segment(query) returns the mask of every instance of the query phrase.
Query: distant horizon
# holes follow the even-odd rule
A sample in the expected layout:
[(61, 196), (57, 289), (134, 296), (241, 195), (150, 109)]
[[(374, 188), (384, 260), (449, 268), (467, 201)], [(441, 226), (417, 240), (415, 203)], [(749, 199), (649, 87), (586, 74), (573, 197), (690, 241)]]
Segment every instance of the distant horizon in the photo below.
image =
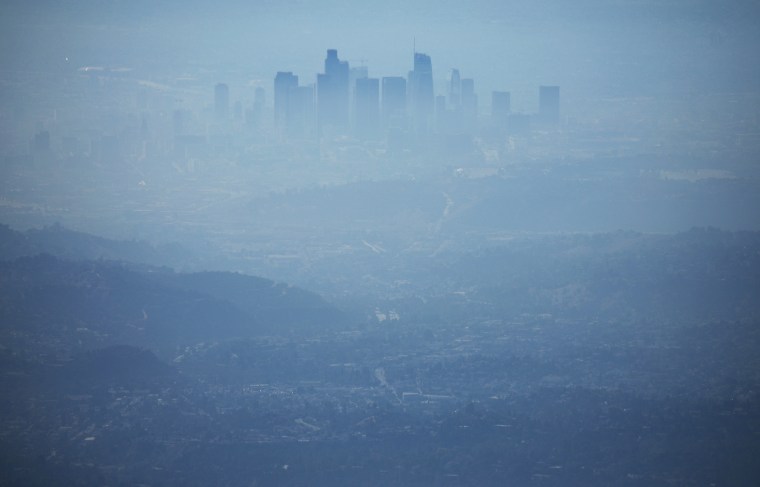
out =
[(179, 74), (194, 66), (222, 80), (235, 72), (270, 80), (278, 69), (306, 76), (319, 72), (322, 54), (327, 48), (336, 48), (352, 63), (365, 58), (371, 72), (405, 76), (415, 49), (434, 58), (434, 77), (441, 80), (452, 67), (472, 74), (483, 93), (505, 89), (518, 93), (541, 84), (560, 85), (583, 96), (593, 93), (628, 96), (677, 93), (683, 90), (709, 92), (755, 90), (760, 79), (760, 66), (748, 61), (760, 36), (755, 26), (760, 18), (760, 8), (748, 0), (725, 2), (690, 1), (652, 2), (608, 2), (589, 0), (569, 6), (552, 0), (526, 3), (480, 1), (466, 7), (455, 2), (374, 4), (361, 2), (349, 4), (336, 1), (308, 2), (295, 11), (289, 2), (224, 2), (208, 5), (202, 2), (132, 3), (128, 6), (112, 2), (82, 1), (61, 6), (54, 2), (12, 2), (3, 7), (0, 60), (8, 69), (50, 69), (68, 60), (74, 65), (128, 66), (145, 73), (167, 71)]

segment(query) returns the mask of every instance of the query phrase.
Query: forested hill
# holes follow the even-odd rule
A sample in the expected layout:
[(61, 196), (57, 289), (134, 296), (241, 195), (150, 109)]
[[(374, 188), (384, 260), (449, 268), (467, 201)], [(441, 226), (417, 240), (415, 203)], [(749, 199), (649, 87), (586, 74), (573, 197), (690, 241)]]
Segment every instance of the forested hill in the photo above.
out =
[(17, 231), (4, 224), (0, 224), (0, 260), (12, 260), (16, 258), (44, 253), (67, 259), (77, 260), (100, 259), (135, 262), (161, 266), (168, 266), (176, 268), (192, 259), (192, 252), (175, 243), (157, 246), (136, 240), (115, 240), (75, 231), (57, 224), (37, 229), (30, 229), (24, 232)]
[(44, 254), (0, 263), (0, 343), (14, 350), (26, 350), (36, 355), (98, 348), (112, 345), (127, 344), (148, 348), (169, 359), (177, 349), (203, 341), (214, 341), (262, 335), (317, 332), (323, 328), (341, 323), (341, 314), (314, 294), (261, 278), (221, 273), (180, 274), (164, 268), (140, 267), (109, 261), (70, 261)]

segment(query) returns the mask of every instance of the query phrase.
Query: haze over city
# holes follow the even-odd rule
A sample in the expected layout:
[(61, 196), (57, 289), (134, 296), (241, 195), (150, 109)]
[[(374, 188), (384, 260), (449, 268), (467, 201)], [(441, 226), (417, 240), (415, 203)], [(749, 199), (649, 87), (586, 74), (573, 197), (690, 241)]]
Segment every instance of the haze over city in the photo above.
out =
[(11, 1), (0, 7), (0, 402), (0, 485), (756, 485), (760, 378), (760, 167), (760, 6), (744, 0), (462, 2), (236, 1), (219, 2)]

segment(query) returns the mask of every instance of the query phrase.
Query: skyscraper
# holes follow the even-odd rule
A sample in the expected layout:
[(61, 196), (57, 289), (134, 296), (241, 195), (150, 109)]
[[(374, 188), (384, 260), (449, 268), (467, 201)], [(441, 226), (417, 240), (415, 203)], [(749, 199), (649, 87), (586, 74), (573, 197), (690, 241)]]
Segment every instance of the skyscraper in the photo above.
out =
[(298, 77), (291, 72), (278, 72), (275, 77), (274, 84), (274, 109), (275, 127), (280, 131), (285, 128), (290, 105), (295, 102), (294, 93), (298, 87)]
[(385, 127), (390, 127), (403, 128), (406, 122), (407, 96), (407, 83), (405, 78), (401, 77), (384, 77), (382, 80), (382, 115)]
[(539, 86), (539, 120), (542, 124), (554, 126), (559, 125), (559, 120), (560, 90), (559, 86)]
[(214, 101), (215, 115), (218, 121), (227, 119), (229, 110), (229, 86), (223, 83), (219, 83), (215, 85), (214, 96)]
[(331, 126), (341, 128), (347, 128), (349, 121), (349, 102), (350, 98), (349, 81), (349, 62), (339, 60), (336, 49), (329, 49), (324, 63), (325, 69), (324, 74), (319, 74), (317, 78), (317, 106), (319, 123), (320, 127)]
[(478, 101), (474, 89), (474, 80), (471, 78), (461, 79), (461, 91), (462, 119), (465, 130), (472, 130), (477, 122)]
[(349, 89), (350, 93), (349, 95), (350, 105), (349, 109), (351, 116), (351, 123), (355, 125), (357, 123), (355, 118), (356, 114), (356, 94), (357, 80), (368, 78), (368, 70), (367, 66), (361, 66), (357, 67), (349, 67)]
[(375, 78), (360, 78), (356, 80), (355, 97), (355, 116), (356, 132), (359, 137), (366, 138), (373, 138), (377, 136), (379, 127), (380, 117), (379, 108), (380, 98), (379, 79)]
[(414, 69), (409, 73), (410, 97), (412, 112), (415, 128), (419, 134), (428, 132), (431, 121), (434, 111), (434, 96), (432, 66), (431, 57), (425, 54), (414, 52)]
[(309, 137), (314, 134), (315, 124), (315, 107), (314, 84), (304, 86), (298, 86), (291, 95), (291, 102), (288, 110), (287, 119), (287, 128), (289, 136), (302, 137)]
[(450, 77), (449, 90), (449, 102), (452, 108), (456, 110), (460, 107), (461, 101), (461, 82), (460, 73), (458, 69), (452, 69)]

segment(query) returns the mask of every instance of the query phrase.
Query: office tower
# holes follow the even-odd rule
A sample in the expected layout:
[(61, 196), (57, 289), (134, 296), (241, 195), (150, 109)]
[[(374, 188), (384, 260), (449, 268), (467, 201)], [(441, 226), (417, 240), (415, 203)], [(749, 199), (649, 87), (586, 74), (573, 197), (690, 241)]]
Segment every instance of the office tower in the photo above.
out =
[(286, 126), (286, 121), (293, 94), (298, 87), (298, 77), (291, 72), (278, 72), (275, 77), (274, 86), (274, 112), (275, 126), (277, 130), (282, 131)]
[(368, 66), (360, 66), (358, 67), (350, 67), (349, 72), (349, 80), (352, 92), (356, 87), (356, 80), (366, 78), (368, 78)]
[[(307, 137), (313, 134), (315, 123), (315, 106), (314, 85), (299, 86), (298, 77), (289, 72), (277, 72), (274, 85), (275, 125), (279, 133), (292, 137)], [(264, 100), (264, 91), (257, 91), (257, 99), (254, 106), (263, 106)]]
[(318, 119), (320, 127), (331, 126), (338, 128), (347, 128), (349, 120), (350, 93), (349, 84), (349, 62), (339, 60), (336, 49), (329, 49), (325, 61), (325, 74), (318, 74), (317, 81), (317, 101)]
[(380, 90), (379, 79), (375, 78), (360, 78), (356, 80), (355, 95), (355, 116), (356, 132), (359, 137), (372, 139), (378, 135), (380, 118)]
[(332, 76), (342, 74), (344, 70), (346, 75), (348, 74), (349, 68), (347, 61), (342, 61), (338, 58), (338, 54), (336, 49), (328, 49), (324, 63), (324, 68), (325, 74)]
[(539, 86), (539, 120), (542, 124), (555, 126), (559, 124), (559, 116), (560, 90), (559, 86)]
[(215, 86), (214, 95), (214, 101), (215, 115), (218, 121), (227, 119), (229, 110), (229, 89), (227, 85), (223, 83), (219, 83)]
[(452, 108), (456, 110), (460, 107), (461, 101), (461, 81), (460, 74), (458, 69), (452, 69), (450, 77), (449, 96), (449, 102)]
[(431, 58), (426, 54), (414, 52), (414, 69), (409, 73), (410, 95), (410, 100), (415, 128), (419, 134), (428, 132), (431, 120), (434, 110), (434, 96), (432, 66)]
[(498, 127), (505, 128), (507, 123), (507, 121), (511, 108), (511, 96), (509, 92), (501, 91), (492, 91), (491, 110), (491, 114), (494, 125)]
[(369, 77), (368, 68), (367, 66), (360, 66), (358, 67), (350, 67), (349, 72), (349, 79), (350, 99), (355, 100), (356, 82), (357, 80), (367, 78)]
[(289, 135), (295, 137), (308, 137), (312, 135), (315, 127), (315, 107), (314, 84), (306, 86), (298, 86), (291, 95), (291, 102), (288, 108), (287, 119), (287, 130)]
[(403, 128), (405, 125), (406, 115), (407, 83), (405, 78), (401, 77), (384, 77), (382, 80), (382, 114), (384, 126), (389, 127)]
[(317, 96), (317, 123), (321, 134), (323, 127), (333, 125), (336, 117), (335, 110), (334, 91), (330, 76), (324, 73), (318, 73), (316, 82)]
[(357, 80), (368, 78), (368, 68), (365, 66), (361, 66), (357, 67), (350, 67), (349, 72), (349, 84), (350, 96), (349, 94), (351, 119), (352, 124), (356, 123), (355, 117), (356, 113), (356, 94)]
[(470, 78), (461, 79), (461, 93), (462, 115), (462, 119), (465, 129), (469, 130), (474, 128), (477, 121), (477, 113), (478, 105), (477, 96), (474, 90), (474, 80)]

